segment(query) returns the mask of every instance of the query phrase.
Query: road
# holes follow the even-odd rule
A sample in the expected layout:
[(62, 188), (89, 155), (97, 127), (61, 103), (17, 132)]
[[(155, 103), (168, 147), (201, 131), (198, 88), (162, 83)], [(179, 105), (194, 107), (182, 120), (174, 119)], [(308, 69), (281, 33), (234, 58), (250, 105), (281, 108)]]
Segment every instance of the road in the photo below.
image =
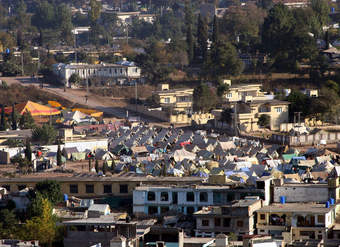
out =
[[(103, 112), (107, 115), (111, 115), (118, 118), (122, 119), (126, 117), (126, 109), (124, 109), (124, 105), (119, 104), (118, 102), (114, 102), (113, 98), (100, 96), (89, 93), (87, 99), (86, 103), (86, 94), (87, 96), (86, 90), (78, 89), (71, 89), (67, 88), (65, 92), (63, 88), (58, 87), (48, 84), (44, 84), (44, 88), (40, 88), (40, 84), (37, 79), (33, 79), (27, 76), (25, 77), (1, 77), (0, 79), (6, 81), (8, 85), (15, 84), (20, 84), (24, 86), (34, 86), (40, 89), (40, 90), (49, 92), (55, 94), (64, 98), (71, 102), (79, 104), (88, 106), (90, 108), (96, 109)], [(141, 121), (152, 122), (160, 122), (156, 119), (147, 117), (148, 116), (141, 116)], [(132, 112), (133, 113), (129, 113), (129, 116), (136, 116), (136, 114)]]

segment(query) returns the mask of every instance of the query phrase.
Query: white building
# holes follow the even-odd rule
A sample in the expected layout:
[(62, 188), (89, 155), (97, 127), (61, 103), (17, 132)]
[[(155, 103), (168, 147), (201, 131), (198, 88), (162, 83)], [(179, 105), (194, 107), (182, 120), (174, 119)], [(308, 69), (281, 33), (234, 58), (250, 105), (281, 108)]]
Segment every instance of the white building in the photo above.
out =
[(141, 76), (141, 69), (132, 62), (126, 61), (122, 61), (115, 64), (86, 64), (82, 63), (72, 64), (65, 64), (61, 63), (52, 65), (53, 67), (53, 72), (61, 78), (65, 82), (66, 86), (70, 86), (69, 83), (69, 79), (72, 74), (79, 74), (80, 78), (85, 79), (93, 77), (104, 78), (111, 78), (115, 83), (122, 84), (126, 82), (135, 81), (139, 81)]
[[(252, 188), (233, 189), (230, 185), (216, 186), (193, 186), (181, 187), (159, 186), (144, 186), (136, 187), (133, 193), (133, 213), (137, 215), (151, 215), (174, 214), (182, 213), (185, 214), (191, 214), (207, 206), (213, 206), (224, 205), (233, 201), (245, 198), (247, 196), (258, 196), (262, 199), (268, 202), (269, 200), (269, 194), (270, 180), (267, 181), (267, 186), (264, 185), (262, 189), (251, 187)], [(265, 193), (265, 187), (267, 187), (268, 193)]]

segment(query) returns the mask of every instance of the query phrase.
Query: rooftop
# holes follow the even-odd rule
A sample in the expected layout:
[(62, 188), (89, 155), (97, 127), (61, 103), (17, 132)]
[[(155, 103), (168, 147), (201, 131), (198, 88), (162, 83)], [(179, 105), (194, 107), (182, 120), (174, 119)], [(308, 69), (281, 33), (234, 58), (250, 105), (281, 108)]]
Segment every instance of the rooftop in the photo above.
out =
[[(141, 174), (132, 173), (128, 172), (129, 173), (124, 173), (114, 174), (111, 176), (100, 176), (96, 174), (78, 173), (80, 174), (69, 174), (69, 176), (62, 174), (62, 176), (57, 176), (57, 173), (42, 173), (44, 176), (44, 178), (52, 178), (57, 181), (63, 182), (82, 181), (94, 182), (99, 181), (104, 181), (111, 182), (115, 181), (117, 182), (121, 181), (140, 182), (186, 182), (201, 183), (203, 178), (197, 177), (154, 177), (148, 176)], [(42, 177), (38, 174), (40, 173), (36, 173), (28, 176), (23, 176), (12, 178), (4, 177), (0, 177), (0, 183), (12, 182), (25, 183), (34, 182), (38, 182), (42, 180)], [(49, 175), (48, 177), (45, 175)]]
[(328, 208), (325, 207), (325, 204), (307, 203), (288, 203), (284, 204), (274, 203), (268, 206), (264, 206), (260, 209), (256, 211), (259, 212), (273, 212), (288, 213), (286, 212), (293, 213), (327, 213), (335, 208), (334, 204)]

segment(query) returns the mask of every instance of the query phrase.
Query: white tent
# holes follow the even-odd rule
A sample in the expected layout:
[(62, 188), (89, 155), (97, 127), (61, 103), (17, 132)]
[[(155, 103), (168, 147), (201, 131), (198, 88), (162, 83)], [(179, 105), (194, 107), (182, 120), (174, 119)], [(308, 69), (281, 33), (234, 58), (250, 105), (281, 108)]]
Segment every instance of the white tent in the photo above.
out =
[(179, 149), (181, 150), (177, 150), (173, 153), (173, 157), (176, 162), (180, 162), (184, 160), (185, 159), (191, 160), (195, 160), (196, 156), (196, 154), (185, 150), (186, 149)]

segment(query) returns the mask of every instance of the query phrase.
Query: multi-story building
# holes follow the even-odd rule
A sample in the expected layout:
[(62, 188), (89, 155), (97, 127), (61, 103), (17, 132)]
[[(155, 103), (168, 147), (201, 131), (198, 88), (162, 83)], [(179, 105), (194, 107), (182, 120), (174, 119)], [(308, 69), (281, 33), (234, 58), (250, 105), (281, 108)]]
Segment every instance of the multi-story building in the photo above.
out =
[(257, 222), (256, 227), (259, 234), (278, 236), (283, 236), (287, 242), (306, 239), (326, 239), (329, 229), (333, 227), (338, 207), (328, 202), (326, 204), (308, 203), (277, 203), (261, 207), (263, 208), (257, 210)]
[(72, 74), (77, 74), (80, 78), (85, 79), (96, 77), (101, 78), (110, 78), (114, 83), (122, 84), (126, 82), (135, 81), (139, 81), (141, 76), (141, 69), (132, 62), (122, 61), (115, 64), (80, 64), (65, 64), (61, 63), (53, 65), (53, 72), (61, 78), (64, 82), (66, 86), (70, 86), (69, 79)]
[(149, 215), (176, 214), (180, 213), (185, 214), (192, 214), (203, 207), (225, 205), (230, 203), (235, 200), (243, 199), (247, 196), (258, 196), (266, 202), (269, 202), (270, 192), (270, 181), (267, 179), (267, 186), (259, 184), (258, 188), (254, 187), (244, 188), (236, 188), (232, 185), (215, 186), (207, 185), (174, 187), (170, 186), (141, 186), (136, 188), (133, 192), (133, 213), (136, 215)]
[(185, 88), (173, 89), (169, 90), (169, 84), (161, 84), (159, 90), (154, 92), (153, 93), (153, 94), (158, 96), (160, 105), (165, 108), (169, 108), (174, 112), (179, 112), (192, 113), (193, 97), (193, 89)]
[(142, 184), (145, 185), (176, 185), (181, 186), (195, 184), (201, 184), (203, 179), (196, 177), (184, 177), (180, 178), (174, 177), (168, 177), (162, 178), (141, 176), (129, 173), (124, 174), (116, 174), (109, 177), (100, 177), (96, 175), (81, 174), (70, 176), (55, 176), (40, 178), (42, 177), (16, 177), (14, 178), (0, 177), (0, 187), (4, 187), (10, 192), (16, 192), (28, 187), (34, 188), (36, 184), (44, 179), (52, 179), (58, 181), (61, 185), (61, 193), (81, 198), (116, 197), (127, 197), (132, 199), (132, 194), (134, 189)]
[(257, 131), (260, 127), (258, 123), (261, 115), (268, 115), (270, 119), (269, 126), (271, 130), (279, 130), (282, 123), (287, 123), (289, 119), (288, 111), (288, 107), (290, 103), (286, 101), (275, 100), (274, 95), (265, 93), (261, 91), (262, 84), (241, 84), (231, 85), (230, 79), (225, 82), (229, 85), (229, 88), (225, 94), (225, 99), (226, 103), (229, 103), (231, 108), (235, 109), (236, 105), (237, 121), (239, 126), (242, 131)]
[(233, 233), (240, 237), (245, 234), (247, 235), (251, 235), (255, 233), (255, 211), (262, 207), (262, 201), (257, 198), (247, 197), (242, 200), (234, 201), (229, 205), (209, 207), (203, 207), (202, 210), (195, 212), (194, 215), (196, 222), (195, 237), (213, 237), (220, 233), (226, 234)]

